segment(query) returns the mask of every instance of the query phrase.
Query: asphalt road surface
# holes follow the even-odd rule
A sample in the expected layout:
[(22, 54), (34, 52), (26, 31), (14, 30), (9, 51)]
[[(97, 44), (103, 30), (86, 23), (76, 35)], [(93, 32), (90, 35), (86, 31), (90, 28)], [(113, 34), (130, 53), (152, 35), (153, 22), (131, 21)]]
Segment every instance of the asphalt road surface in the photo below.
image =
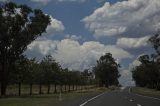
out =
[(115, 91), (107, 93), (104, 93), (94, 97), (90, 99), (79, 105), (80, 106), (160, 106), (160, 99), (156, 98), (148, 97), (135, 94), (131, 93), (130, 92), (130, 87), (126, 87), (128, 88), (125, 88), (119, 91)]

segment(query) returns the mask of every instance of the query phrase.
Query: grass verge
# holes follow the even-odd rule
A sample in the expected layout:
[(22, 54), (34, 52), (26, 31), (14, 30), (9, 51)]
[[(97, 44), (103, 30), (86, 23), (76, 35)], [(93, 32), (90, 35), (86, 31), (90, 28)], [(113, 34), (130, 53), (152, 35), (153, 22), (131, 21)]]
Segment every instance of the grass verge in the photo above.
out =
[(0, 106), (54, 106), (52, 105), (57, 104), (64, 101), (68, 101), (71, 100), (76, 97), (80, 96), (84, 95), (83, 96), (96, 93), (101, 93), (106, 91), (110, 91), (106, 88), (95, 88), (93, 89), (81, 90), (68, 93), (62, 93), (61, 96), (61, 100), (60, 98), (60, 94), (47, 94), (41, 95), (25, 96), (18, 97), (6, 98), (1, 98), (0, 101)]
[(134, 87), (133, 89), (132, 87), (132, 92), (138, 94), (142, 95), (147, 96), (153, 97), (160, 98), (160, 91), (154, 90), (156, 89), (151, 89), (139, 87)]

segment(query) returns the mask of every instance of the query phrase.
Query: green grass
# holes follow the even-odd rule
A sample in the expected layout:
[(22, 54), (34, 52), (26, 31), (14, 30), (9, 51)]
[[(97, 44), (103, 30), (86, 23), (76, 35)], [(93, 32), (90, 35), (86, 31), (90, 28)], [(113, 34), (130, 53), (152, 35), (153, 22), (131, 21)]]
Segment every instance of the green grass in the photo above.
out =
[(84, 95), (83, 96), (90, 94), (99, 93), (106, 91), (108, 91), (108, 89), (104, 88), (95, 88), (97, 89), (93, 88), (95, 89), (81, 90), (68, 93), (63, 93), (62, 95), (62, 99), (60, 102), (59, 98), (59, 94), (47, 94), (41, 95), (25, 96), (18, 97), (6, 98), (1, 98), (0, 101), (0, 106), (54, 106), (52, 105), (57, 104), (64, 101), (69, 101), (70, 99), (70, 101), (74, 98), (80, 96)]
[(50, 103), (53, 102), (54, 99), (53, 98), (55, 97), (49, 96), (42, 97), (44, 96), (40, 97), (32, 97), (18, 98), (14, 98), (0, 99), (0, 105), (3, 106), (49, 106)]
[(132, 87), (132, 92), (146, 96), (156, 97), (160, 97), (160, 91), (154, 90), (156, 89), (151, 89), (139, 87), (134, 87), (133, 89)]

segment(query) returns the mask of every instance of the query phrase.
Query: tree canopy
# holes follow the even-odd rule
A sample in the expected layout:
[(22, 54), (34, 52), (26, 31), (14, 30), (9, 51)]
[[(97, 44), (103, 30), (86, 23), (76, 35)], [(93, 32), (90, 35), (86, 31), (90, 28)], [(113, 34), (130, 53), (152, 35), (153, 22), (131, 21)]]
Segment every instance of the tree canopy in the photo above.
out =
[(96, 79), (98, 79), (99, 83), (101, 86), (105, 85), (107, 87), (111, 85), (118, 85), (119, 83), (118, 79), (120, 76), (118, 69), (119, 66), (121, 66), (117, 63), (116, 62), (114, 58), (113, 59), (112, 54), (108, 53), (104, 54), (106, 55), (99, 57), (101, 58), (97, 61), (97, 65), (93, 68), (93, 71), (95, 74)]
[(34, 41), (37, 37), (41, 36), (46, 30), (46, 29), (50, 22), (50, 19), (48, 15), (44, 14), (41, 10), (37, 9), (34, 10), (29, 7), (25, 5), (18, 5), (12, 2), (8, 2), (10, 3), (0, 4), (0, 75), (1, 81), (0, 79), (1, 85), (1, 94), (5, 96), (5, 92), (8, 81), (9, 73), (11, 72), (15, 62), (19, 59), (23, 57), (23, 54), (29, 44)]
[(136, 85), (142, 87), (154, 88), (159, 90), (160, 88), (160, 35), (158, 34), (156, 34), (149, 39), (149, 43), (152, 45), (156, 52), (156, 53), (148, 55), (146, 54), (139, 57), (139, 61), (142, 63), (140, 65), (133, 68), (132, 71), (132, 76), (135, 81)]

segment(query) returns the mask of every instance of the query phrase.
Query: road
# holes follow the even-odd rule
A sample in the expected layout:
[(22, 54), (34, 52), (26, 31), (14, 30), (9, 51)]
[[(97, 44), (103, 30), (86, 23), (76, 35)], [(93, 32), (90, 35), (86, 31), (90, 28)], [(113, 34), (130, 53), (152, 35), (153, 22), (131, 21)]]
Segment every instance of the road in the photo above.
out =
[(119, 90), (115, 91), (101, 94), (90, 99), (79, 105), (80, 106), (160, 106), (160, 99), (152, 98), (139, 95), (131, 93), (130, 92), (130, 87), (127, 87), (123, 89), (118, 91)]

